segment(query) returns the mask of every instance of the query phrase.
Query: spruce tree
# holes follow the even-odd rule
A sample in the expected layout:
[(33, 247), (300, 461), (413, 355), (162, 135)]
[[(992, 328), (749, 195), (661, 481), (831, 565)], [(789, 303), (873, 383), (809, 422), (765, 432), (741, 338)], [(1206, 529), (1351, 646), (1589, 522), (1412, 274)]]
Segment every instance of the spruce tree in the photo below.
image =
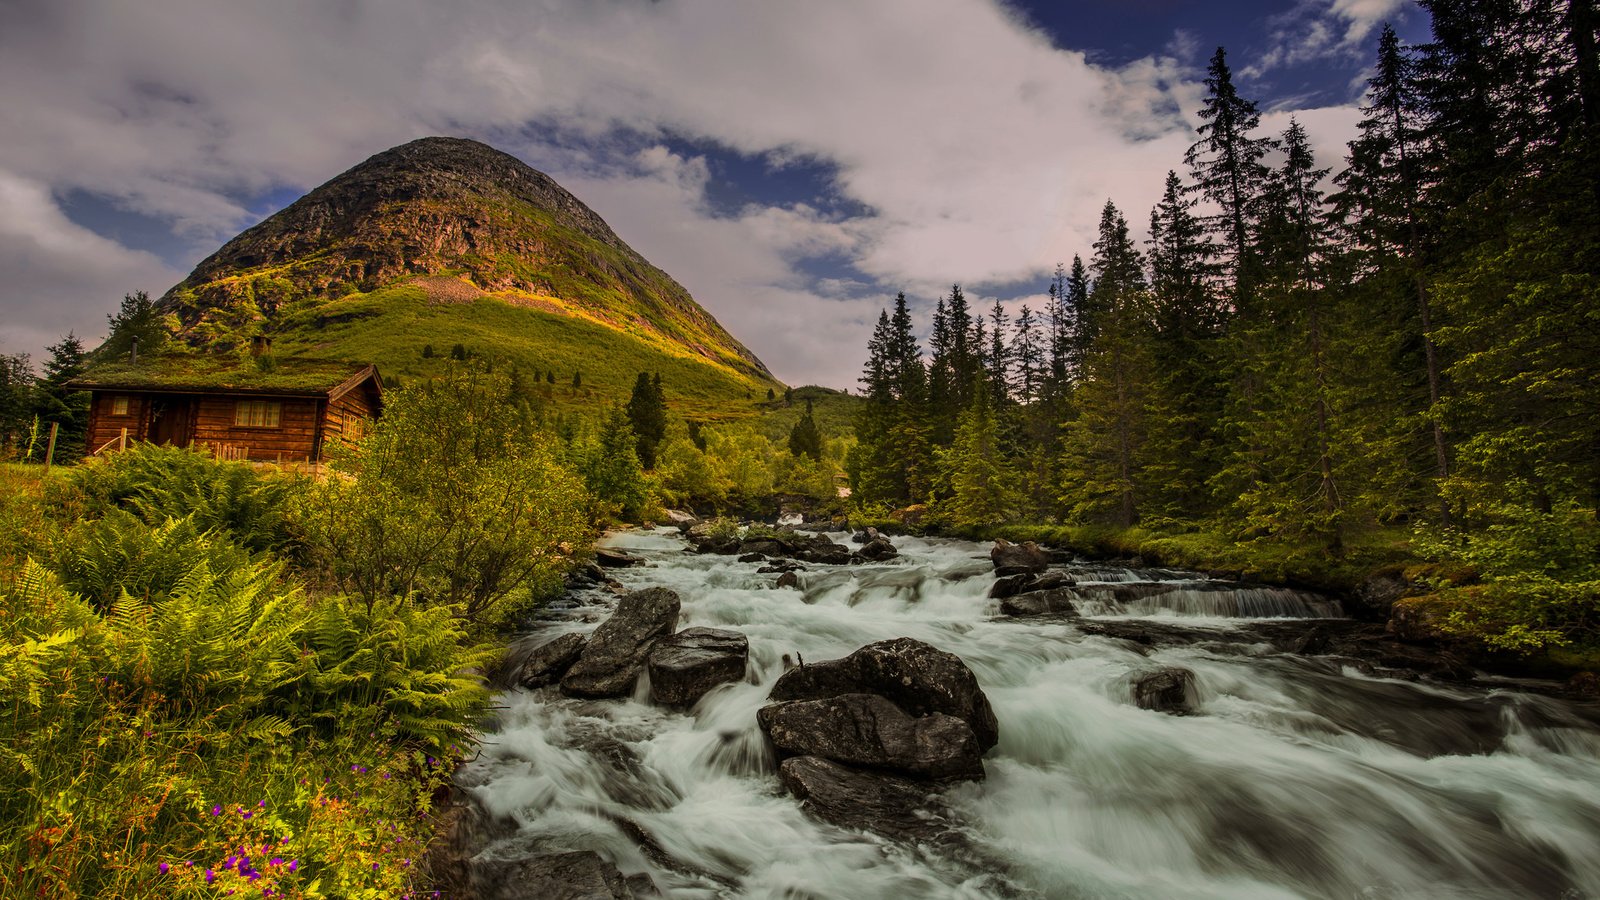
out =
[(1039, 398), (1046, 370), (1045, 365), (1044, 349), (1041, 345), (1038, 322), (1031, 308), (1025, 304), (1019, 313), (1010, 350), (1011, 357), (1015, 362), (1015, 392), (1018, 402), (1030, 404)]
[(84, 374), (87, 368), (88, 356), (81, 341), (71, 331), (61, 341), (47, 348), (50, 355), (43, 365), (44, 372), (34, 392), (34, 412), (42, 424), (54, 422), (59, 426), (56, 451), (56, 460), (75, 460), (84, 455), (90, 396), (87, 392), (70, 390), (66, 384)]
[(1252, 230), (1258, 200), (1264, 190), (1269, 172), (1262, 160), (1273, 145), (1270, 139), (1251, 136), (1261, 118), (1256, 103), (1242, 98), (1234, 86), (1224, 47), (1218, 47), (1210, 62), (1206, 79), (1207, 97), (1198, 115), (1205, 121), (1198, 129), (1198, 140), (1186, 151), (1185, 162), (1190, 168), (1199, 191), (1220, 209), (1210, 220), (1234, 279), (1232, 300), (1237, 307), (1247, 307), (1254, 275), (1250, 251)]
[(626, 407), (629, 421), (637, 440), (637, 454), (641, 464), (647, 471), (656, 468), (657, 447), (665, 437), (667, 425), (667, 412), (658, 376), (653, 381), (647, 373), (639, 372), (630, 399)]
[(814, 421), (812, 400), (806, 399), (805, 412), (791, 429), (788, 441), (790, 453), (795, 456), (808, 456), (815, 460), (820, 460), (822, 453), (822, 437)]

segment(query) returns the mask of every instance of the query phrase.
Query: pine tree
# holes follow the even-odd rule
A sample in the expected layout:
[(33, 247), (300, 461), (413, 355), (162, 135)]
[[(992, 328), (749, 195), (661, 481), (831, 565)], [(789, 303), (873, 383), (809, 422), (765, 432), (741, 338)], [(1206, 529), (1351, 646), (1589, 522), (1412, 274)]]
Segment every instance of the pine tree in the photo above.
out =
[(954, 440), (939, 456), (943, 477), (948, 487), (948, 498), (941, 502), (941, 509), (956, 525), (990, 525), (1002, 522), (1011, 517), (1016, 506), (1015, 475), (1001, 451), (997, 424), (990, 400), (991, 392), (979, 378), (968, 390), (974, 401), (960, 416)]
[(56, 460), (74, 460), (83, 456), (88, 419), (90, 396), (87, 392), (70, 390), (67, 384), (85, 373), (89, 357), (81, 341), (70, 331), (60, 342), (47, 348), (50, 356), (44, 364), (44, 373), (34, 392), (34, 413), (42, 423), (56, 422), (59, 426), (56, 450)]
[(1039, 326), (1032, 309), (1025, 304), (1019, 313), (1010, 353), (1015, 362), (1015, 394), (1020, 403), (1029, 404), (1039, 399), (1046, 373), (1044, 353), (1038, 332)]
[(1205, 83), (1208, 93), (1205, 104), (1198, 114), (1205, 122), (1198, 129), (1198, 139), (1184, 155), (1200, 193), (1221, 208), (1211, 220), (1213, 231), (1220, 237), (1224, 255), (1234, 279), (1233, 302), (1237, 307), (1247, 307), (1254, 273), (1250, 252), (1252, 226), (1256, 216), (1256, 204), (1268, 180), (1268, 169), (1261, 161), (1273, 145), (1269, 139), (1250, 136), (1261, 120), (1256, 103), (1240, 97), (1233, 83), (1224, 48), (1219, 46), (1210, 63)]
[(1149, 444), (1149, 494), (1152, 506), (1170, 516), (1193, 517), (1207, 510), (1206, 482), (1216, 473), (1219, 438), (1216, 432), (1226, 388), (1219, 375), (1217, 339), (1220, 332), (1220, 312), (1212, 289), (1219, 273), (1213, 259), (1216, 251), (1201, 221), (1191, 212), (1196, 203), (1175, 172), (1168, 173), (1162, 198), (1151, 212), (1149, 261), (1155, 333), (1151, 349), (1155, 370), (1152, 404), (1161, 410), (1152, 420)]
[(658, 445), (665, 438), (667, 425), (667, 412), (658, 374), (653, 381), (647, 373), (639, 372), (630, 399), (626, 407), (629, 421), (637, 439), (636, 450), (640, 463), (647, 471), (656, 468), (656, 453)]
[(822, 437), (814, 421), (812, 401), (808, 398), (806, 402), (805, 412), (791, 429), (788, 441), (790, 453), (795, 456), (808, 456), (815, 460), (820, 460), (822, 453)]
[(1092, 266), (1095, 283), (1089, 299), (1097, 318), (1094, 337), (1084, 357), (1083, 376), (1075, 396), (1078, 414), (1068, 425), (1063, 454), (1063, 501), (1079, 519), (1130, 526), (1139, 520), (1144, 485), (1151, 369), (1148, 292), (1143, 277), (1143, 259), (1131, 241), (1126, 220), (1109, 200), (1103, 210)]
[(990, 320), (989, 346), (985, 355), (988, 383), (995, 409), (999, 409), (1009, 402), (1012, 364), (1011, 349), (1007, 337), (1009, 318), (998, 298), (991, 309)]
[(635, 519), (649, 498), (641, 465), (637, 455), (637, 439), (629, 423), (626, 410), (619, 405), (610, 410), (601, 426), (598, 439), (591, 449), (583, 473), (589, 491), (601, 502), (613, 505), (625, 519)]
[(164, 315), (144, 291), (138, 291), (124, 296), (117, 313), (108, 315), (109, 334), (106, 340), (96, 352), (97, 357), (103, 360), (127, 358), (136, 345), (140, 356), (149, 356), (161, 352), (170, 337)]
[(575, 391), (582, 387), (582, 380), (581, 371), (575, 371), (572, 381), (572, 387)]

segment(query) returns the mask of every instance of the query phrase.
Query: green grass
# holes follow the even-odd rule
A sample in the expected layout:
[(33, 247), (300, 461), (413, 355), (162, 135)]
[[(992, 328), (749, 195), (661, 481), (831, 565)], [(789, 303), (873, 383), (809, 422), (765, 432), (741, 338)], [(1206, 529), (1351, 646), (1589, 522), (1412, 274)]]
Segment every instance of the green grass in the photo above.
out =
[[(424, 288), (401, 286), (326, 301), (297, 304), (280, 323), (273, 351), (287, 364), (299, 358), (336, 358), (376, 363), (383, 374), (405, 381), (439, 375), (451, 366), (450, 349), (458, 343), (478, 358), (540, 376), (538, 394), (558, 408), (588, 409), (603, 403), (627, 400), (639, 371), (660, 372), (668, 405), (688, 418), (715, 421), (752, 416), (769, 386), (781, 392), (782, 386), (681, 351), (675, 353), (630, 334), (584, 318), (520, 306), (490, 296), (469, 303), (441, 304), (430, 302)], [(574, 391), (571, 385), (574, 372), (582, 372), (582, 389)], [(423, 348), (431, 343), (436, 357), (423, 359)], [(557, 382), (550, 386), (541, 377), (553, 370)]]
[(764, 391), (758, 407), (764, 415), (760, 427), (763, 434), (771, 440), (781, 443), (786, 442), (791, 429), (804, 413), (806, 399), (813, 402), (813, 418), (825, 440), (854, 435), (856, 413), (865, 399), (854, 395), (824, 387), (812, 385), (792, 389), (792, 403), (785, 404), (781, 387), (775, 389), (776, 399), (766, 402)]
[(364, 363), (331, 359), (286, 359), (275, 355), (258, 359), (234, 353), (218, 354), (171, 352), (160, 356), (143, 358), (135, 365), (124, 360), (96, 365), (80, 381), (86, 385), (188, 387), (203, 389), (249, 389), (299, 391), (325, 391), (334, 388), (362, 369)]

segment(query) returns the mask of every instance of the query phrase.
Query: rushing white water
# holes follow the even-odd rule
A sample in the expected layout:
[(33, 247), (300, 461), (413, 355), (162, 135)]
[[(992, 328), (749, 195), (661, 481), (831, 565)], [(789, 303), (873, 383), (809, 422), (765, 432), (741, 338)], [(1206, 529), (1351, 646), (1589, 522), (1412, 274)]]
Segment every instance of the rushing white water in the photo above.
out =
[[(617, 534), (609, 545), (647, 556), (652, 565), (613, 573), (630, 588), (665, 585), (683, 597), (681, 625), (732, 628), (750, 637), (748, 682), (718, 688), (689, 713), (666, 711), (639, 701), (570, 701), (549, 690), (507, 693), (497, 728), (459, 780), (490, 812), (516, 820), (516, 831), (485, 851), (499, 858), (577, 849), (596, 849), (628, 874), (647, 872), (667, 897), (890, 900), (1024, 896), (1054, 898), (1600, 898), (1600, 734), (1595, 711), (1533, 694), (1366, 677), (1332, 660), (1289, 656), (1246, 643), (1225, 654), (1196, 643), (1159, 649), (1087, 634), (1068, 620), (1006, 620), (986, 595), (994, 580), (984, 547), (970, 543), (899, 538), (897, 561), (853, 567), (812, 566), (794, 591), (730, 557), (689, 555), (674, 531)], [(969, 833), (963, 850), (909, 847), (819, 823), (782, 792), (754, 717), (789, 653), (816, 661), (843, 656), (868, 642), (906, 635), (959, 655), (975, 672), (999, 718), (1002, 740), (986, 759), (988, 778), (948, 794)], [(1316, 615), (1333, 611), (1309, 596), (1285, 593), (1233, 596), (1181, 574), (1099, 570), (1092, 580), (1104, 585), (1175, 581), (1180, 587), (1133, 601), (1103, 600), (1089, 612), (1156, 616), (1221, 633), (1238, 626), (1237, 614)], [(1179, 718), (1134, 707), (1129, 674), (1161, 665), (1183, 665), (1197, 675), (1201, 714)], [(607, 611), (581, 608), (529, 637), (538, 644), (565, 630), (589, 630)], [(1086, 597), (1095, 590), (1084, 570), (1077, 589)]]

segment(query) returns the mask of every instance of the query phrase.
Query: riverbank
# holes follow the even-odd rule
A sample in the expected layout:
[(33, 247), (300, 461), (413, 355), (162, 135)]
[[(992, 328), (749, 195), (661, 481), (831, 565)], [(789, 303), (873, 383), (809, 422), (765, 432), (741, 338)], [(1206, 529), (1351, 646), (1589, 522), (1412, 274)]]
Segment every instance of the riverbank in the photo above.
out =
[[(1239, 541), (1215, 531), (1048, 524), (969, 526), (940, 531), (892, 519), (859, 522), (892, 534), (943, 534), (970, 540), (1028, 541), (1095, 560), (1127, 560), (1143, 565), (1186, 569), (1231, 579), (1317, 591), (1339, 598), (1353, 618), (1387, 626), (1389, 634), (1414, 645), (1446, 651), (1498, 675), (1576, 681), (1575, 689), (1588, 690), (1600, 665), (1600, 643), (1578, 639), (1519, 649), (1494, 646), (1495, 635), (1519, 623), (1498, 620), (1492, 633), (1471, 607), (1484, 590), (1472, 565), (1426, 559), (1414, 548), (1412, 531), (1400, 528), (1375, 529), (1351, 536), (1340, 555), (1330, 554), (1322, 544), (1269, 539)], [(1530, 620), (1523, 627), (1538, 627)]]

